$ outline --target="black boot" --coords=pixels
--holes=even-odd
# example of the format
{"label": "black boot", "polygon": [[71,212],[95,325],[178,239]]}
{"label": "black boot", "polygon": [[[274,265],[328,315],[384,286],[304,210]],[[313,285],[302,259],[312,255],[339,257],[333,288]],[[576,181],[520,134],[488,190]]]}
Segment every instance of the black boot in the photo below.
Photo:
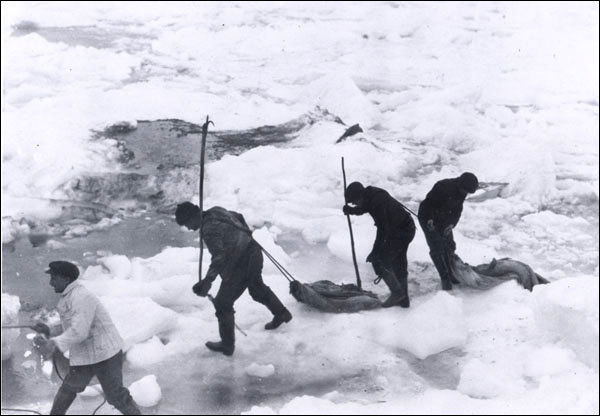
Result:
{"label": "black boot", "polygon": [[403,287],[398,279],[394,273],[386,269],[381,276],[384,281],[390,289],[391,293],[387,300],[382,303],[382,307],[387,308],[394,306],[400,306],[407,309],[410,305],[407,289],[407,287]]}
{"label": "black boot", "polygon": [[442,290],[448,291],[452,290],[452,282],[451,278],[452,278],[451,272],[446,261],[445,254],[436,254],[430,253],[431,258],[440,276],[442,285]]}
{"label": "black boot", "polygon": [[117,407],[118,410],[124,415],[142,415],[142,413],[141,412],[131,397],[130,399],[125,405]]}
{"label": "black boot", "polygon": [[211,350],[216,352],[220,352],[227,356],[232,356],[234,352],[234,346],[229,346],[224,344],[222,341],[218,342],[212,342],[210,341],[205,344],[207,348]]}
{"label": "black boot", "polygon": [[396,293],[392,292],[388,299],[382,303],[382,307],[387,308],[394,306],[400,306],[403,308],[409,308],[410,306],[410,302],[408,297],[400,293]]}
{"label": "black boot", "polygon": [[408,308],[410,307],[410,303],[408,293],[408,278],[407,274],[403,276],[401,276],[398,278],[402,294],[405,294],[404,298],[400,301],[399,306],[403,307],[404,308]]}
{"label": "black boot", "polygon": [[67,411],[75,399],[76,397],[76,393],[67,390],[62,387],[58,390],[53,403],[50,413],[52,415],[65,415]]}
{"label": "black boot", "polygon": [[270,322],[265,325],[265,329],[268,330],[273,330],[279,327],[282,323],[287,323],[292,320],[292,314],[285,307],[280,313],[276,314]]}
{"label": "black boot", "polygon": [[273,318],[269,323],[265,324],[265,330],[273,330],[277,328],[282,324],[291,321],[292,315],[285,307],[273,291],[260,280],[260,283],[249,286],[249,293],[254,300],[264,305],[272,313]]}
{"label": "black boot", "polygon": [[219,333],[221,337],[221,342],[208,342],[205,344],[207,348],[213,351],[222,353],[227,356],[232,356],[235,348],[235,324],[233,311],[228,313],[221,313],[217,315],[219,326]]}

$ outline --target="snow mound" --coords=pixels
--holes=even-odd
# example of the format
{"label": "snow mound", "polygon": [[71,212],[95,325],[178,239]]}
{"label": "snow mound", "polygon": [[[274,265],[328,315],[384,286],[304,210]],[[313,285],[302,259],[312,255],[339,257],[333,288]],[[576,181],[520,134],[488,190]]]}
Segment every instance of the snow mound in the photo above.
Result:
{"label": "snow mound", "polygon": [[[508,138],[492,145],[469,153],[461,158],[461,163],[464,169],[477,172],[478,177],[488,181],[510,183],[502,193],[503,198],[517,195],[524,200],[540,205],[552,198],[556,189],[556,167],[551,151],[539,144],[528,143],[516,138]],[[501,160],[503,163],[489,163],[495,160]]]}
{"label": "snow mound", "polygon": [[509,367],[498,364],[485,363],[478,359],[471,359],[464,367],[462,371],[457,389],[460,392],[475,398],[487,399],[497,397],[506,394],[517,393],[523,391],[526,387],[525,382],[521,379],[519,374],[513,374],[514,367]]}
{"label": "snow mound", "polygon": [[148,375],[130,385],[129,388],[130,393],[137,404],[142,407],[152,407],[157,405],[160,401],[162,397],[162,392],[155,375]]}
{"label": "snow mound", "polygon": [[552,341],[559,341],[572,349],[577,355],[579,359],[597,371],[599,367],[599,307],[598,303],[599,293],[599,283],[597,275],[575,278],[566,278],[541,286],[536,286],[533,293],[535,297],[534,315],[539,329],[546,338]]}
{"label": "snow mound", "polygon": [[137,344],[130,348],[127,354],[127,360],[133,367],[144,368],[148,367],[161,361],[165,355],[165,346],[156,335],[152,337],[152,338],[145,342]]}
{"label": "snow mound", "polygon": [[98,259],[98,263],[106,269],[111,274],[114,279],[121,280],[127,279],[130,277],[132,265],[130,261],[127,256],[121,255],[113,255]]}
{"label": "snow mound", "polygon": [[[162,306],[193,305],[198,303],[198,299],[190,289],[197,280],[198,249],[192,247],[184,248],[175,248],[167,247],[159,254],[150,258],[141,258],[135,257],[131,259],[122,255],[112,255],[100,258],[97,265],[89,266],[83,274],[82,281],[86,287],[98,296],[144,298],[148,298]],[[204,270],[207,270],[211,255],[206,250],[204,258]]]}
{"label": "snow mound", "polygon": [[377,109],[357,86],[350,76],[337,73],[323,76],[309,85],[302,92],[303,101],[312,106],[319,106],[340,117],[344,123],[348,126],[358,123],[362,126],[371,127],[377,122],[379,113]]}
{"label": "snow mound", "polygon": [[[252,237],[268,252],[280,263],[285,267],[290,264],[290,259],[286,252],[278,245],[276,244],[275,239],[277,235],[277,227],[271,227],[272,230],[266,227],[261,228],[256,230],[252,233]],[[264,262],[264,269],[265,273],[274,273],[278,272],[275,266],[268,260]]]}
{"label": "snow mound", "polygon": [[401,315],[386,315],[384,319],[374,322],[370,330],[373,337],[386,346],[404,349],[420,359],[424,359],[431,355],[436,354],[451,348],[460,348],[465,344],[467,337],[467,329],[464,316],[462,300],[443,292],[439,292],[424,303],[411,308]]}
{"label": "snow mound", "polygon": [[173,329],[177,323],[177,314],[173,311],[157,304],[148,298],[129,298],[101,297],[101,300],[109,312],[125,344],[124,350],[127,351],[134,345],[150,339],[156,335]]}

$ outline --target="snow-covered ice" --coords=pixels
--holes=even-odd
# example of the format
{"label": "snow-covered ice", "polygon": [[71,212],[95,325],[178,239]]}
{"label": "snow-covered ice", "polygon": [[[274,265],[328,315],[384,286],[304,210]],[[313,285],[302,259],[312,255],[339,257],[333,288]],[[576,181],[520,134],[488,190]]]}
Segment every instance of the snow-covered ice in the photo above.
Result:
{"label": "snow-covered ice", "polygon": [[[223,409],[251,414],[598,413],[598,196],[599,8],[597,3],[344,3],[175,3],[163,4],[86,2],[65,6],[59,3],[2,3],[2,247],[61,217],[63,210],[51,201],[71,198],[81,175],[122,172],[118,140],[94,134],[114,124],[134,129],[141,120],[178,119],[201,125],[208,113],[219,130],[239,130],[288,122],[319,107],[332,115],[301,128],[293,140],[207,161],[204,206],[220,205],[243,214],[262,245],[302,281],[328,279],[339,283],[354,280],[346,220],[340,212],[343,200],[340,158],[344,156],[348,180],[383,187],[413,211],[436,181],[468,171],[476,172],[482,182],[505,183],[497,197],[477,202],[468,200],[455,233],[459,255],[470,264],[489,262],[494,257],[512,257],[527,263],[552,283],[527,292],[511,281],[485,292],[462,290],[438,294],[439,280],[432,269],[425,240],[419,230],[408,251],[410,310],[379,310],[347,315],[323,315],[295,302],[277,269],[265,261],[264,278],[295,316],[293,320],[273,333],[262,330],[271,314],[244,294],[236,304],[236,321],[249,336],[238,335],[234,360],[217,359],[203,344],[219,336],[211,302],[195,296],[190,289],[197,279],[198,247],[163,246],[159,254],[142,257],[112,250],[110,242],[82,265],[82,282],[105,303],[127,345],[127,367],[137,378],[152,372],[131,389],[142,407],[176,403],[188,409],[212,404],[209,399],[171,387],[194,389],[218,380],[235,391],[257,386],[255,374],[266,374],[261,385],[278,393],[242,400]],[[376,233],[371,218],[352,217],[359,265],[365,287],[384,297],[388,289],[372,284],[373,272],[364,262]],[[76,238],[114,225],[123,219],[118,216],[93,224],[73,224],[65,235]],[[348,126],[358,123],[365,132],[334,144]],[[47,248],[59,252],[69,245],[51,239]],[[170,183],[163,191],[179,196],[178,183]],[[28,359],[22,366],[37,369],[37,362]],[[203,270],[208,268],[211,254],[205,251]],[[2,293],[2,321],[5,325],[5,297]],[[197,195],[181,195],[181,199],[197,201]],[[2,360],[7,351],[3,329]]]}
{"label": "snow-covered ice", "polygon": [[540,330],[547,338],[572,349],[581,361],[598,371],[599,361],[599,308],[598,304],[599,294],[599,282],[596,277],[583,277],[576,278],[568,278],[562,279],[549,286],[536,288],[534,292],[536,302],[534,310],[536,321]]}
{"label": "snow-covered ice", "polygon": [[111,317],[123,339],[125,344],[124,350],[127,350],[135,344],[148,340],[157,334],[175,327],[177,323],[177,314],[173,311],[163,307],[154,302],[149,298],[135,298],[109,297],[103,296],[100,299],[110,312]]}
{"label": "snow-covered ice", "polygon": [[[1,298],[2,303],[1,310],[1,320],[2,326],[9,325],[18,325],[18,314],[21,307],[19,297],[7,294],[8,293],[2,293]],[[2,329],[2,350],[1,357],[2,361],[9,359],[13,354],[13,344],[19,335],[19,329]]]}
{"label": "snow-covered ice", "polygon": [[255,363],[253,363],[245,368],[245,371],[248,375],[256,377],[264,378],[272,376],[275,372],[275,367],[271,364],[262,365]]}

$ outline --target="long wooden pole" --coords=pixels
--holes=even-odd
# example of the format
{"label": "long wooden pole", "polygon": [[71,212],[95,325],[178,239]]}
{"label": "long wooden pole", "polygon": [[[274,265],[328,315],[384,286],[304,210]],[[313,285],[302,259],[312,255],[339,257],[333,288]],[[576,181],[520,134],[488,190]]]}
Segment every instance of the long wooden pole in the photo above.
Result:
{"label": "long wooden pole", "polygon": [[22,329],[24,328],[33,329],[33,325],[7,325],[0,327],[3,329]]}
{"label": "long wooden pole", "polygon": [[[199,268],[199,281],[203,279],[202,272],[203,250],[203,190],[204,176],[205,152],[206,142],[209,124],[215,124],[209,120],[209,116],[207,115],[206,121],[203,125],[202,130],[201,153],[200,162],[200,172],[199,195],[200,221],[199,235],[200,239]],[[238,329],[244,336],[248,335],[236,324],[234,324],[236,329]],[[208,299],[214,304],[214,297],[209,294]]]}
{"label": "long wooden pole", "polygon": [[[357,287],[362,290],[361,282],[357,262],[355,250],[355,246],[352,227],[350,216],[346,214],[349,229],[352,253],[353,262],[355,270],[357,282]],[[342,157],[342,170],[343,174],[344,192],[345,203],[347,204],[347,201],[345,195],[347,185],[346,182],[346,178],[344,161],[344,157]]]}
{"label": "long wooden pole", "polygon": [[200,161],[200,170],[199,193],[200,222],[199,234],[200,242],[199,265],[199,270],[198,281],[200,282],[203,277],[202,273],[203,251],[203,199],[204,177],[205,154],[206,142],[209,124],[215,124],[209,120],[209,116],[207,114],[206,121],[203,125],[202,129],[202,133]]}

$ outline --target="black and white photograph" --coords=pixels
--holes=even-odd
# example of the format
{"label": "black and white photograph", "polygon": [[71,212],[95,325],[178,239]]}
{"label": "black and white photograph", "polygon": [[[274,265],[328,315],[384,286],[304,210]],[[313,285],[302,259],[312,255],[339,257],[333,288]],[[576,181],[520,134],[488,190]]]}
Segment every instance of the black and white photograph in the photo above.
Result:
{"label": "black and white photograph", "polygon": [[275,2],[199,1],[2,1],[1,6],[1,215],[2,219],[1,320],[1,415],[170,415],[599,414],[599,350],[599,2],[422,1],[279,1]]}

